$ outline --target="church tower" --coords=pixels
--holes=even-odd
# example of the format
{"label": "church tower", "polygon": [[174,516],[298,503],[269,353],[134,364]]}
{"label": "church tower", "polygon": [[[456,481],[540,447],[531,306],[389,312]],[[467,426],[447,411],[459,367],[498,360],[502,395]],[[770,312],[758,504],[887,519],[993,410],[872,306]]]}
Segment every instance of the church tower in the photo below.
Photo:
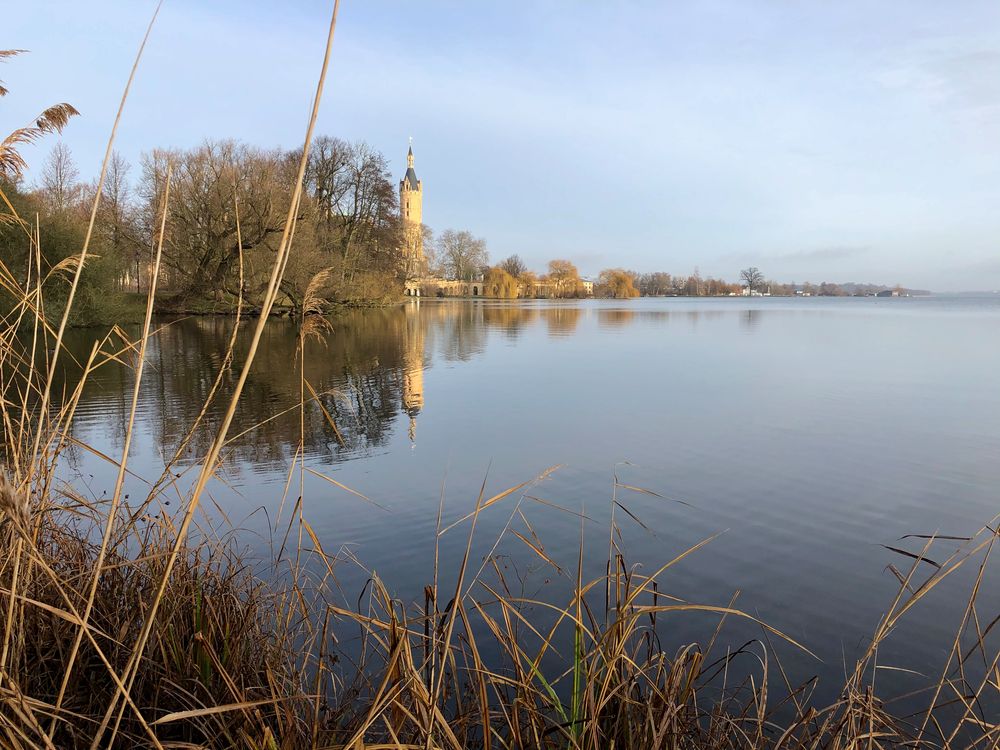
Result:
{"label": "church tower", "polygon": [[424,274],[426,265],[422,242],[422,182],[417,178],[414,168],[414,158],[411,144],[408,152],[407,161],[408,167],[404,177],[399,186],[399,202],[404,231],[404,254],[406,262],[406,278],[418,278]]}

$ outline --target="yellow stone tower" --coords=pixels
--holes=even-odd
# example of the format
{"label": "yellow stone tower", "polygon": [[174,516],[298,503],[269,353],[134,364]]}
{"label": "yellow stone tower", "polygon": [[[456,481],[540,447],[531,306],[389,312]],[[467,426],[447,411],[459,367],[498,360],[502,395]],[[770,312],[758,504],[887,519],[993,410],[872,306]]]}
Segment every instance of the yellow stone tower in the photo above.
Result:
{"label": "yellow stone tower", "polygon": [[399,186],[399,205],[404,228],[404,255],[406,263],[406,277],[412,279],[424,275],[426,264],[422,241],[422,182],[417,178],[414,168],[414,158],[411,144],[408,152],[407,161],[408,167],[404,177]]}

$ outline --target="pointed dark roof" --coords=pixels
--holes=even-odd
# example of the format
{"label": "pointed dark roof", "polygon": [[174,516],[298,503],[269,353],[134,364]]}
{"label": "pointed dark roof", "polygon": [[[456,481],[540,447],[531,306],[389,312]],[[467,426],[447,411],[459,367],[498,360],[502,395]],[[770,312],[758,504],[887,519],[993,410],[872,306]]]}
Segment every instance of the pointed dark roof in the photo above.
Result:
{"label": "pointed dark roof", "polygon": [[405,174],[404,179],[401,184],[407,184],[408,188],[412,190],[419,190],[418,180],[413,166],[414,160],[412,148],[411,144],[408,150],[407,160],[408,168]]}

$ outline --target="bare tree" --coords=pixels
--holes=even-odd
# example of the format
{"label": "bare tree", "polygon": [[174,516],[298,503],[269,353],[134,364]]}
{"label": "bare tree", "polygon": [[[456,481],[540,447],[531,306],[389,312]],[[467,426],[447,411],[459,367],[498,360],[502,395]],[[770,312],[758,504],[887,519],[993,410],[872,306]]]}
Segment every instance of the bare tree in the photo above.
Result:
{"label": "bare tree", "polygon": [[519,255],[513,254],[498,264],[499,269],[500,268],[516,279],[522,276],[528,270],[526,265]]}
{"label": "bare tree", "polygon": [[[146,200],[146,222],[154,223],[168,161],[174,165],[168,219],[169,230],[163,258],[187,293],[221,295],[225,291],[236,292],[232,287],[238,265],[239,250],[270,249],[269,241],[283,229],[291,178],[281,153],[251,147],[231,141],[208,142],[193,150],[172,152],[158,150],[144,157],[143,193]],[[240,243],[237,239],[236,213],[237,201],[239,206]]]}
{"label": "bare tree", "polygon": [[346,142],[338,138],[323,135],[317,137],[311,145],[305,178],[305,189],[313,195],[320,217],[329,220],[335,215],[335,208],[341,201],[348,188],[347,172],[350,159],[351,146]]}
{"label": "bare tree", "polygon": [[662,272],[654,272],[652,273],[637,274],[633,273],[634,278],[636,279],[638,288],[642,296],[663,296],[671,293],[673,286],[672,276],[668,273]]}
{"label": "bare tree", "polygon": [[327,220],[324,244],[339,255],[341,281],[351,282],[355,270],[360,267],[387,268],[402,261],[399,252],[403,245],[398,216],[398,200],[391,179],[388,162],[382,154],[363,142],[349,145],[334,141],[336,149],[343,150],[342,154],[334,152],[328,157],[327,174],[331,181],[317,192],[321,197],[320,212]]}
{"label": "bare tree", "polygon": [[[352,143],[328,136],[319,136],[311,147],[306,176],[306,186],[315,206],[317,249],[330,255],[327,263],[332,269],[332,290],[335,297],[353,296],[355,290],[374,285],[389,291],[384,285],[391,286],[407,276],[423,276],[424,268],[407,267],[406,244],[399,215],[397,193],[384,155],[362,142]],[[425,249],[431,245],[429,230],[421,226],[421,238]]]}
{"label": "bare tree", "polygon": [[755,289],[764,283],[764,275],[755,267],[750,267],[740,272],[740,279],[748,287],[748,294],[752,295]]}
{"label": "bare tree", "polygon": [[[178,293],[193,297],[214,296],[218,301],[241,292],[248,300],[264,290],[272,256],[285,221],[298,156],[294,153],[262,149],[231,141],[216,141],[187,151],[155,151],[144,157],[142,187],[146,228],[154,222],[167,164],[174,164],[164,261]],[[332,300],[387,298],[402,290],[404,246],[396,194],[385,156],[363,143],[352,144],[334,138],[320,137],[307,165],[307,189],[296,209],[295,250],[290,256],[280,289],[296,309],[315,274],[325,269],[323,296]],[[240,249],[243,257],[243,289],[238,288]],[[239,215],[240,237],[236,233],[237,210]]]}
{"label": "bare tree", "polygon": [[421,233],[421,240],[424,257],[424,267],[421,271],[431,276],[442,276],[444,272],[442,271],[437,249],[437,241],[431,228],[426,225],[422,224],[420,229]]}
{"label": "bare tree", "polygon": [[481,272],[482,268],[488,264],[488,255],[485,239],[475,237],[467,230],[457,231],[449,229],[444,231],[440,236],[437,244],[437,248],[441,263],[450,277],[459,280],[470,281],[475,279]]}
{"label": "bare tree", "polygon": [[124,271],[122,281],[123,288],[130,281],[137,293],[141,291],[140,282],[142,271],[142,263],[146,255],[145,244],[140,233],[137,212],[132,200],[133,194],[129,178],[131,166],[116,150],[109,161],[101,200],[98,230],[104,235],[106,243]]}
{"label": "bare tree", "polygon": [[60,210],[64,210],[74,203],[80,194],[79,171],[74,162],[69,148],[61,140],[51,150],[42,169],[41,178],[41,186],[53,206]]}

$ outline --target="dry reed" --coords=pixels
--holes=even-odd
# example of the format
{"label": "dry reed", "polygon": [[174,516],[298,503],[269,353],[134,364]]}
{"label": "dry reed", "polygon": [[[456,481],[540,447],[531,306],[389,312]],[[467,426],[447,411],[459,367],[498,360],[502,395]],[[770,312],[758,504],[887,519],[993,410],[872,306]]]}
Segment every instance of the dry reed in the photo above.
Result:
{"label": "dry reed", "polygon": [[[335,4],[298,179],[264,303],[223,422],[178,515],[167,513],[158,500],[173,485],[171,473],[208,407],[207,403],[145,499],[129,505],[122,496],[145,353],[150,339],[158,253],[142,332],[134,342],[117,328],[95,346],[72,393],[52,393],[74,290],[86,268],[86,243],[70,268],[70,300],[57,325],[47,319],[41,292],[40,230],[20,222],[37,263],[24,280],[0,264],[0,285],[20,301],[0,323],[0,413],[4,426],[0,480],[0,746],[12,748],[345,748],[580,748],[788,748],[995,748],[1000,742],[1000,658],[994,633],[1000,614],[981,611],[980,599],[996,532],[995,519],[937,563],[929,576],[920,575],[942,540],[929,536],[904,571],[891,566],[900,586],[862,656],[848,672],[837,701],[814,706],[812,683],[793,687],[777,657],[774,639],[803,650],[794,640],[732,606],[703,606],[664,594],[662,576],[710,542],[705,539],[646,576],[627,565],[614,517],[619,489],[637,490],[615,480],[605,574],[586,580],[583,542],[572,572],[554,562],[529,524],[523,534],[508,521],[500,535],[516,538],[569,586],[563,600],[524,597],[492,553],[476,568],[472,556],[478,518],[485,508],[512,502],[511,518],[527,521],[519,507],[527,482],[487,498],[482,490],[471,513],[445,529],[438,516],[438,538],[458,528],[469,534],[453,588],[440,586],[438,550],[421,605],[404,606],[376,575],[356,610],[336,604],[336,564],[296,505],[284,537],[297,536],[262,566],[233,540],[232,530],[195,522],[202,493],[218,469],[219,455],[292,247],[297,197],[321,94],[338,14]],[[974,582],[941,672],[913,697],[923,708],[898,716],[879,694],[879,662],[879,649],[922,599],[967,567],[975,567]],[[88,375],[132,357],[136,371],[128,420],[112,496],[96,501],[59,482],[58,467]],[[720,623],[702,642],[665,652],[658,635],[663,617],[678,612],[710,613]],[[300,337],[326,335],[319,275],[309,287]],[[740,617],[760,628],[761,639],[735,648],[722,647],[721,622]],[[320,400],[302,375],[299,409]],[[288,477],[298,468],[301,494],[305,432]],[[759,665],[731,678],[743,656]],[[235,332],[221,367],[232,362]],[[60,125],[52,117],[36,127]]]}

